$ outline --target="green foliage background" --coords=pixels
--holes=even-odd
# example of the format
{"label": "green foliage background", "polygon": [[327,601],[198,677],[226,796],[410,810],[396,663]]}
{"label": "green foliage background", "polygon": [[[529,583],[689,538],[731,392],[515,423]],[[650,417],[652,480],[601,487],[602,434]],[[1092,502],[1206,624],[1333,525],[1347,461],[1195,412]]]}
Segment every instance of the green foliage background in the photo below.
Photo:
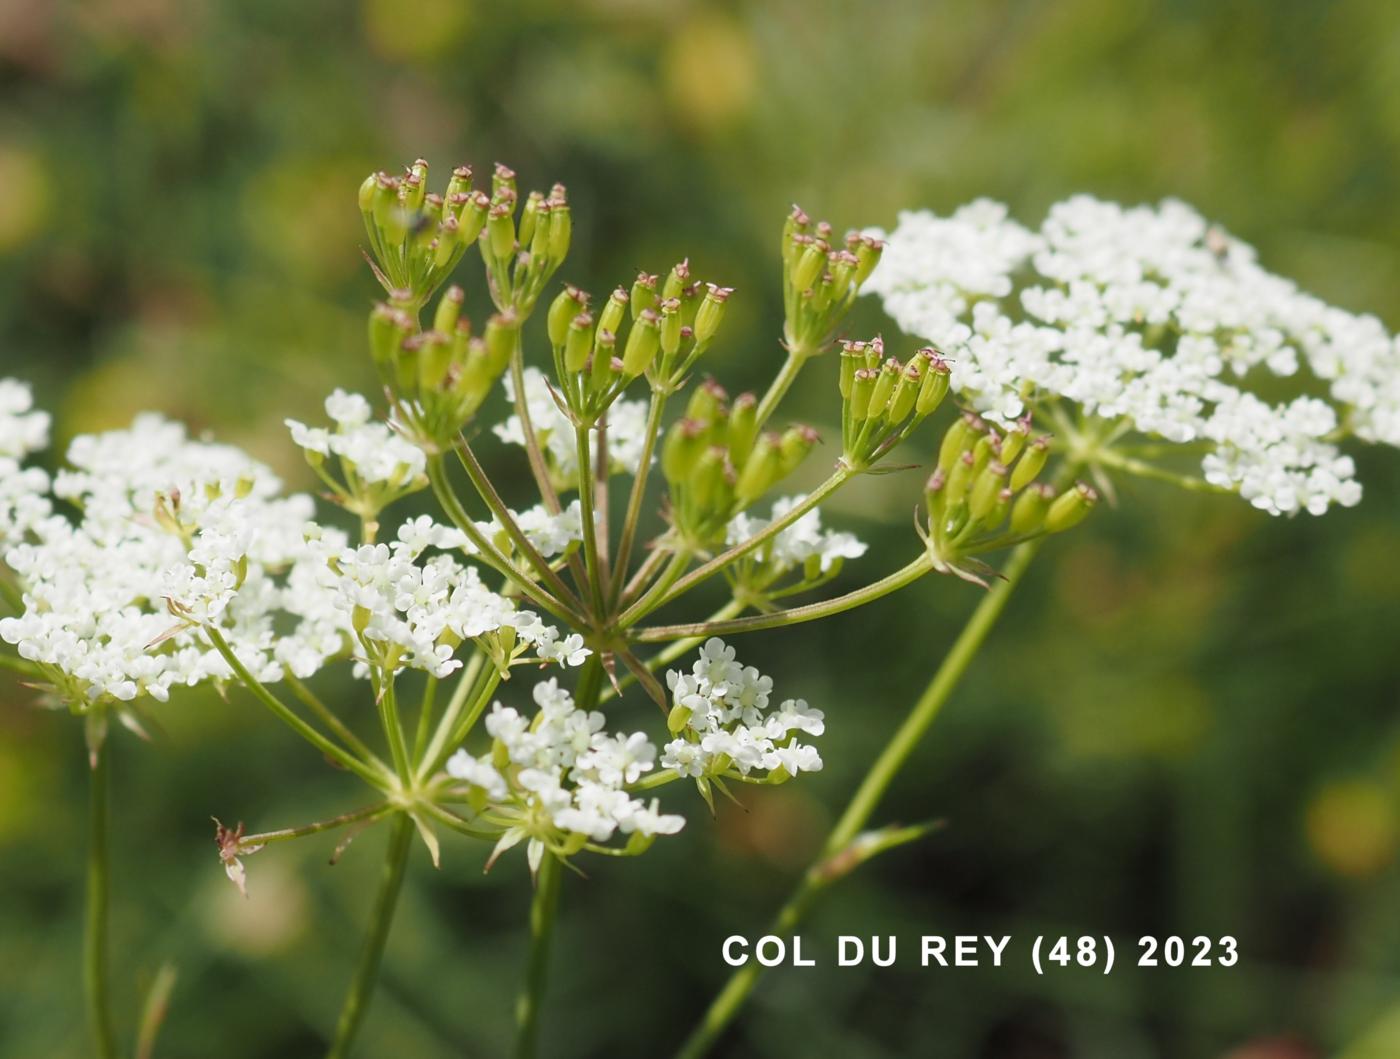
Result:
{"label": "green foliage background", "polygon": [[[840,227],[890,223],[903,206],[949,208],[979,194],[1005,199],[1024,220],[1079,189],[1132,202],[1182,196],[1259,248],[1266,263],[1337,303],[1400,322],[1400,13],[1389,0],[1126,0],[759,3],[325,0],[14,0],[0,8],[0,370],[33,379],[62,441],[153,407],[249,447],[299,487],[311,487],[280,421],[311,416],[331,386],[371,387],[362,325],[375,288],[360,258],[354,191],[363,174],[426,156],[436,168],[507,159],[530,187],[565,181],[574,204],[576,249],[562,276],[598,291],[689,254],[700,273],[739,288],[710,368],[734,391],[761,385],[779,364],[778,227],[791,200]],[[941,833],[871,864],[831,893],[805,935],[823,966],[770,974],[724,1049],[728,1056],[1249,1057],[1400,1055],[1400,560],[1400,455],[1364,454],[1365,504],[1321,519],[1269,520],[1241,503],[1140,485],[1046,553],[984,655],[881,812],[880,820],[947,819]],[[315,1055],[349,973],[384,835],[368,833],[331,869],[332,838],[267,850],[249,861],[251,899],[243,902],[218,870],[210,815],[264,830],[358,805],[359,792],[239,694],[176,697],[155,746],[116,740],[116,994],[129,1028],[142,986],[167,958],[181,970],[161,1056]],[[568,886],[544,1043],[552,1056],[661,1056],[677,1043],[723,976],[718,946],[729,933],[757,934],[975,601],[969,585],[932,578],[863,614],[743,641],[740,653],[828,712],[827,771],[706,818],[695,801],[688,830],[638,861],[594,863]],[[86,1056],[78,983],[84,779],[80,727],[4,679],[0,705],[0,1056]],[[529,892],[518,856],[482,877],[483,849],[451,841],[440,872],[418,850],[361,1055],[435,1057],[504,1055]],[[828,512],[876,545],[842,576],[852,585],[912,551],[913,475],[865,481]],[[1140,934],[1236,935],[1244,958],[1233,970],[1135,970],[1127,961]],[[920,971],[915,938],[938,933],[1012,933],[1018,958],[1003,970]],[[1112,934],[1120,952],[1112,977],[1072,969],[1037,979],[1024,957],[1035,934]],[[901,967],[873,971],[832,967],[836,934],[899,934]],[[806,374],[793,402],[819,428],[838,415],[829,364]],[[874,304],[861,307],[858,330],[887,327]],[[521,463],[504,453],[496,471],[518,477]]]}

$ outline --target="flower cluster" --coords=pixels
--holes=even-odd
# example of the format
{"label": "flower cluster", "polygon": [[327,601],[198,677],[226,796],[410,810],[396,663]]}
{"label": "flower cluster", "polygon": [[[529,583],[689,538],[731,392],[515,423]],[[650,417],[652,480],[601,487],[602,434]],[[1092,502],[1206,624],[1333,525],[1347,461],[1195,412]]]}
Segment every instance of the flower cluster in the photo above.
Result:
{"label": "flower cluster", "polygon": [[[1323,512],[1332,504],[1353,505],[1361,497],[1352,462],[1334,443],[1348,432],[1367,440],[1400,445],[1400,347],[1375,318],[1337,310],[1260,267],[1254,251],[1180,202],[1130,209],[1082,195],[1054,206],[1036,233],[1008,219],[1005,207],[981,199],[945,218],[925,212],[903,213],[869,285],[901,327],[941,345],[952,358],[952,385],[993,421],[1005,423],[1063,397],[1090,415],[1153,437],[1196,447],[1206,481],[1235,491],[1268,513]],[[1261,376],[1299,377],[1307,371],[1334,403],[1305,393],[1277,402],[1254,391]]]}
{"label": "flower cluster", "polygon": [[360,646],[357,662],[393,673],[407,666],[443,678],[462,666],[456,650],[466,640],[482,641],[505,666],[513,663],[533,647],[533,660],[578,666],[588,654],[578,634],[562,636],[533,612],[518,610],[511,601],[485,587],[476,569],[441,551],[424,559],[428,548],[455,548],[464,543],[459,531],[444,529],[425,517],[404,523],[393,542],[348,546],[339,534],[329,533],[309,543],[315,579],[288,602],[304,621],[322,630],[315,640],[328,644],[341,634]]}
{"label": "flower cluster", "polygon": [[685,821],[679,816],[660,813],[656,804],[633,797],[626,789],[654,767],[657,749],[641,732],[614,735],[605,732],[602,713],[578,709],[570,693],[551,680],[535,684],[532,695],[539,711],[531,719],[497,701],[484,721],[493,742],[489,753],[477,758],[460,749],[447,762],[448,775],[468,785],[479,821],[502,829],[496,855],[528,837],[530,870],[536,870],[545,850],[567,856],[590,843],[606,843],[617,832],[630,836],[628,852],[641,852],[656,835],[679,832]]}
{"label": "flower cluster", "polygon": [[273,652],[296,636],[274,637],[272,620],[284,597],[270,574],[294,563],[302,550],[302,526],[313,510],[308,496],[279,497],[280,483],[270,471],[235,448],[188,439],[182,427],[153,415],[142,415],[128,429],[76,437],[68,450],[68,466],[53,479],[53,495],[73,503],[83,514],[76,524],[55,513],[35,522],[3,556],[22,588],[23,613],[0,622],[0,638],[16,645],[21,656],[40,665],[66,702],[77,708],[102,700],[128,702],[143,694],[163,701],[172,687],[231,676],[225,661],[186,630],[194,622],[217,622],[248,669],[270,679],[278,674]]}
{"label": "flower cluster", "polygon": [[[836,575],[846,559],[860,558],[868,547],[852,533],[822,529],[820,511],[814,508],[783,529],[744,560],[760,570],[763,584],[769,585],[792,570],[802,571],[806,582]],[[776,499],[769,519],[743,513],[735,516],[728,525],[726,542],[728,546],[738,545],[758,535],[775,522],[785,517],[803,501],[802,495]]]}
{"label": "flower cluster", "polygon": [[735,774],[746,777],[765,772],[768,782],[779,782],[801,772],[820,771],[823,762],[815,747],[795,741],[798,732],[817,737],[824,731],[824,715],[801,699],[786,699],[774,710],[768,709],[773,681],[753,667],[746,667],[736,661],[735,650],[716,637],[704,643],[689,675],[673,669],[666,674],[673,704],[669,718],[670,729],[679,736],[663,748],[662,765],[684,776],[702,778]]}
{"label": "flower cluster", "polygon": [[[382,509],[395,500],[426,485],[424,451],[399,435],[388,424],[373,421],[371,405],[363,396],[337,389],[325,401],[325,412],[336,425],[334,430],[309,426],[293,419],[285,420],[294,441],[303,450],[309,463],[330,489],[332,494],[341,505],[367,519],[374,519]],[[340,463],[341,479],[336,479],[325,470],[324,463],[329,456],[335,456]]]}
{"label": "flower cluster", "polygon": [[45,496],[50,481],[43,469],[23,467],[23,459],[47,446],[50,421],[46,413],[33,410],[32,393],[28,386],[11,379],[0,379],[0,549],[23,536],[28,529],[46,517],[52,510]]}
{"label": "flower cluster", "polygon": [[[2,481],[23,485],[11,510],[27,513],[3,557],[20,584],[23,612],[0,621],[0,636],[41,669],[64,701],[79,709],[98,702],[130,703],[142,695],[164,701],[172,688],[232,677],[230,664],[199,630],[216,630],[242,665],[260,682],[280,680],[284,667],[303,679],[347,652],[394,670],[405,665],[444,676],[461,664],[452,657],[464,639],[488,640],[504,666],[523,660],[579,665],[587,654],[580,636],[561,632],[482,585],[477,571],[442,552],[423,560],[428,548],[470,550],[463,535],[422,518],[404,524],[393,543],[351,548],[344,532],[308,521],[316,514],[310,496],[281,494],[281,483],[270,470],[234,447],[188,438],[182,426],[147,413],[126,429],[74,438],[51,492],[82,512],[76,524],[51,511],[46,476],[15,467]],[[329,438],[360,438],[380,454],[355,457],[357,467],[387,469],[384,451],[402,443],[387,432],[372,440],[364,400],[337,392],[326,405],[343,429]],[[577,508],[554,517],[539,511],[522,515],[535,543],[551,555],[579,537]],[[7,451],[22,452],[42,439],[44,419],[34,416],[5,432]]]}

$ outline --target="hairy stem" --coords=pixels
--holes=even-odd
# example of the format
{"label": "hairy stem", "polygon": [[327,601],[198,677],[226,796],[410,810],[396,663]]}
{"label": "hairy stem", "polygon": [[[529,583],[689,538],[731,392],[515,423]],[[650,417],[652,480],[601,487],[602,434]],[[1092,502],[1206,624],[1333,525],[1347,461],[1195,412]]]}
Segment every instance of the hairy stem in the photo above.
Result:
{"label": "hairy stem", "polygon": [[[826,840],[820,854],[774,920],[768,932],[785,938],[800,924],[820,892],[845,873],[832,861],[846,851],[867,824],[877,805],[951,695],[987,637],[1040,546],[1040,539],[1022,544],[1013,551],[1003,571],[1004,580],[998,581],[984,596],[915,705],[879,755]],[[676,1059],[698,1059],[709,1052],[750,994],[763,968],[752,961],[734,972],[678,1053]]]}
{"label": "hairy stem", "polygon": [[384,862],[381,870],[379,887],[371,917],[369,932],[365,940],[360,959],[341,1010],[333,1043],[326,1059],[345,1059],[349,1054],[368,1009],[401,889],[413,828],[412,819],[405,813],[400,813],[394,819]]}
{"label": "hairy stem", "polygon": [[111,1012],[108,967],[109,871],[109,791],[110,783],[109,748],[104,739],[90,754],[90,787],[86,890],[86,914],[84,948],[84,983],[89,1026],[95,1054],[101,1059],[114,1059],[117,1055]]}

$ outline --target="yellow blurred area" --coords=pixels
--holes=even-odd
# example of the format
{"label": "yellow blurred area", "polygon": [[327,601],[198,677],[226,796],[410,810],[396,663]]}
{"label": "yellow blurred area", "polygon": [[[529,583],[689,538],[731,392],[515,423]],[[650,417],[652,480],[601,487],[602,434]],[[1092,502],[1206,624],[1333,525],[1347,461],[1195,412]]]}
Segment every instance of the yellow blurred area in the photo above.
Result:
{"label": "yellow blurred area", "polygon": [[749,110],[755,92],[757,59],[753,42],[743,27],[728,15],[702,11],[676,27],[667,44],[663,64],[663,74],[667,97],[683,121],[706,132],[715,132],[734,123]]}
{"label": "yellow blurred area", "polygon": [[0,254],[14,250],[29,242],[42,228],[49,213],[50,197],[42,160],[37,152],[19,145],[0,143],[0,213]]}
{"label": "yellow blurred area", "polygon": [[409,4],[398,0],[363,0],[361,8],[362,21],[366,39],[375,51],[388,58],[404,60],[433,58],[442,56],[465,38],[472,25],[473,5],[467,0],[413,0]]}
{"label": "yellow blurred area", "polygon": [[1396,795],[1381,785],[1366,779],[1350,779],[1331,783],[1316,793],[1307,807],[1305,817],[1305,830],[1308,843],[1314,855],[1330,870],[1345,877],[1361,879],[1376,875],[1389,864],[1395,855],[1397,836],[1397,814]]}
{"label": "yellow blurred area", "polygon": [[290,274],[305,278],[338,279],[358,272],[364,264],[343,251],[362,236],[359,219],[336,194],[356,168],[329,160],[293,159],[271,165],[249,179],[242,198],[244,226],[251,240]]}

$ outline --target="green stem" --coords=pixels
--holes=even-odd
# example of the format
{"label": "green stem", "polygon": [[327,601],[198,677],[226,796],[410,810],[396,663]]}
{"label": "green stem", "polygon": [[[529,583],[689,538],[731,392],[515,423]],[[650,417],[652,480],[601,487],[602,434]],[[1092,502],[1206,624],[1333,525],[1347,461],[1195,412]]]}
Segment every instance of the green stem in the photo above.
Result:
{"label": "green stem", "polygon": [[576,451],[578,468],[584,557],[593,612],[601,628],[606,611],[602,587],[601,556],[599,552],[595,519],[595,499],[591,481],[592,469],[588,425],[580,425],[575,428]]}
{"label": "green stem", "polygon": [[[678,640],[644,662],[646,669],[651,672],[675,660],[703,642],[704,637],[695,636]],[[744,610],[744,604],[736,600],[732,600],[707,618],[707,622],[720,622],[736,616]],[[638,679],[634,674],[628,673],[619,680],[616,691],[610,686],[604,688],[600,696],[600,703],[608,701],[624,691]]]}
{"label": "green stem", "polygon": [[421,762],[431,733],[433,712],[435,706],[436,692],[439,681],[436,677],[428,675],[420,705],[413,751],[413,760]]}
{"label": "green stem", "polygon": [[1219,494],[1230,493],[1234,491],[1191,476],[1176,473],[1139,459],[1124,455],[1110,448],[1105,447],[1098,450],[1090,457],[1090,461],[1147,479],[1166,482],[1189,491]]}
{"label": "green stem", "polygon": [[568,605],[577,608],[582,605],[579,600],[525,535],[514,516],[502,499],[467,443],[463,441],[456,451],[461,462],[477,492],[515,545],[535,569],[557,598]]}
{"label": "green stem", "polygon": [[253,847],[295,839],[335,829],[363,821],[373,822],[393,811],[393,806],[382,802],[342,814],[329,819],[302,826],[243,836],[239,841],[240,851],[251,851]]}
{"label": "green stem", "polygon": [[36,664],[24,659],[3,654],[0,654],[0,669],[4,669],[29,676],[36,676],[40,674],[41,670]]}
{"label": "green stem", "polygon": [[100,1059],[115,1059],[117,1052],[110,1007],[108,964],[109,876],[109,750],[104,740],[90,755],[89,835],[87,857],[85,938],[84,943],[84,979],[88,1017],[95,1053]]}
{"label": "green stem", "polygon": [[697,640],[701,638],[762,630],[797,624],[835,615],[869,603],[908,585],[933,570],[927,556],[922,554],[901,569],[872,584],[835,598],[775,612],[734,619],[675,625],[646,627],[633,633],[631,638],[639,642],[653,642],[683,639]]}
{"label": "green stem", "polygon": [[393,763],[401,784],[406,790],[411,782],[411,769],[401,722],[398,712],[394,673],[385,671],[382,675],[378,704],[381,721],[390,750]]}
{"label": "green stem", "polygon": [[799,347],[790,348],[784,364],[761,400],[757,410],[757,426],[760,430],[772,415],[791,386],[808,358],[807,352]]}
{"label": "green stem", "polygon": [[533,1059],[537,1051],[539,1031],[539,1011],[547,978],[550,943],[559,903],[562,867],[558,859],[546,852],[540,866],[530,912],[531,944],[527,977],[515,1004],[518,1031],[515,1053],[516,1059]]}
{"label": "green stem", "polygon": [[515,412],[521,426],[529,464],[542,499],[548,511],[556,516],[561,510],[560,500],[549,475],[528,408],[526,398],[523,359],[523,346],[518,332],[510,360],[510,368],[514,399]]}
{"label": "green stem", "polygon": [[417,755],[419,763],[418,779],[421,784],[431,772],[424,766],[445,755],[447,744],[458,718],[473,690],[481,670],[486,660],[486,652],[478,647],[467,663],[456,685],[449,701],[426,749]]}
{"label": "green stem", "polygon": [[[546,851],[535,879],[535,891],[530,912],[531,944],[527,974],[516,1002],[517,1036],[515,1054],[518,1059],[533,1059],[537,1048],[539,1032],[539,1014],[546,986],[551,938],[558,911],[562,864],[551,852]],[[574,696],[576,707],[589,712],[597,706],[604,676],[601,660],[596,653],[588,658],[580,673]]]}
{"label": "green stem", "polygon": [[[832,861],[846,851],[867,824],[878,803],[944,706],[992,629],[1041,544],[1038,538],[1016,547],[1002,572],[1005,579],[997,582],[982,599],[918,701],[882,751],[828,837],[819,856],[776,917],[768,932],[785,937],[794,931],[823,889],[842,874]],[[677,1055],[677,1059],[698,1059],[709,1052],[752,991],[763,968],[752,961],[734,972]]]}
{"label": "green stem", "polygon": [[664,597],[644,609],[642,607],[645,597],[627,609],[618,620],[619,626],[625,628],[635,623],[648,612],[683,594],[744,556],[754,551],[786,529],[842,486],[858,472],[842,463],[834,473],[783,517],[774,520],[760,532],[723,552],[689,573],[674,584]]}
{"label": "green stem", "polygon": [[283,678],[299,701],[308,707],[353,752],[365,760],[385,767],[363,741],[359,739],[309,687],[288,670],[284,670]]}
{"label": "green stem", "polygon": [[556,599],[543,591],[532,581],[521,574],[510,562],[485,536],[466,513],[449,481],[440,455],[430,455],[427,461],[427,474],[439,502],[451,521],[464,534],[477,550],[480,558],[505,576],[533,603],[574,627],[587,627],[587,620],[564,601]]}
{"label": "green stem", "polygon": [[644,432],[644,441],[637,472],[632,485],[622,527],[615,561],[611,597],[615,605],[621,598],[627,574],[627,568],[639,526],[641,510],[645,497],[645,489],[667,397],[665,393],[653,391]]}
{"label": "green stem", "polygon": [[662,573],[654,583],[633,603],[628,607],[618,619],[618,626],[624,629],[639,620],[658,607],[669,597],[668,592],[684,572],[690,561],[690,552],[681,545],[673,553]]}
{"label": "green stem", "polygon": [[488,674],[481,689],[475,693],[471,706],[453,729],[439,759],[426,762],[429,766],[427,774],[430,775],[443,765],[447,756],[463,743],[472,730],[494,694],[501,680],[501,673],[493,668]]}
{"label": "green stem", "polygon": [[356,774],[374,787],[382,789],[389,778],[387,771],[359,759],[309,725],[254,677],[237,657],[216,627],[203,626],[210,641],[253,695],[285,723],[330,759]]}
{"label": "green stem", "polygon": [[367,1011],[387,941],[403,879],[413,828],[412,819],[405,813],[400,813],[394,819],[384,862],[381,869],[380,884],[360,960],[342,1008],[333,1042],[326,1059],[346,1059]]}
{"label": "green stem", "polygon": [[[510,368],[514,397],[515,412],[521,426],[530,468],[543,502],[551,515],[561,514],[562,508],[558,494],[551,480],[532,420],[530,416],[525,395],[523,352],[523,343],[517,332],[510,360]],[[582,566],[575,555],[569,555],[567,562],[578,585],[582,588],[584,577]]]}

